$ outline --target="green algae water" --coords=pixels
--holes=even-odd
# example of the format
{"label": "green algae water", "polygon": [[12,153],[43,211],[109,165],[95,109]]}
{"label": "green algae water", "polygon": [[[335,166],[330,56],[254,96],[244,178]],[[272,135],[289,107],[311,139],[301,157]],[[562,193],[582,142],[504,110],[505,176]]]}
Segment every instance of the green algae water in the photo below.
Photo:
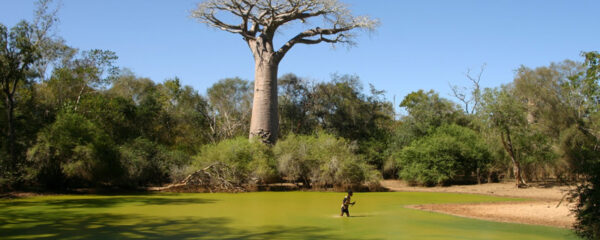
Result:
{"label": "green algae water", "polygon": [[45,196],[11,200],[0,200],[0,239],[345,239],[512,239],[540,240],[545,239],[577,239],[569,230],[550,227],[482,221],[410,209],[404,207],[413,204],[485,202],[519,200],[478,195],[438,193],[399,192],[381,193],[355,193],[353,200],[358,203],[350,208],[351,218],[339,217],[340,205],[345,194],[329,192],[258,192],[235,194],[159,194],[112,196],[90,195]]}

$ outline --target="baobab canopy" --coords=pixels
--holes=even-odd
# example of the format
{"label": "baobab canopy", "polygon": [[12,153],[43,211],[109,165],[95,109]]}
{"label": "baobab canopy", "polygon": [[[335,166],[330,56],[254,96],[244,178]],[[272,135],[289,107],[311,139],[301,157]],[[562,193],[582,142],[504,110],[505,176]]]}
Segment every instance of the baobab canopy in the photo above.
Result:
{"label": "baobab canopy", "polygon": [[[255,76],[254,97],[250,131],[250,139],[257,136],[266,143],[273,143],[277,141],[278,127],[277,102],[277,76],[278,64],[288,51],[296,44],[317,44],[323,42],[334,44],[339,43],[353,45],[353,30],[372,30],[378,25],[378,21],[367,16],[354,16],[346,5],[336,0],[208,0],[198,4],[197,9],[193,10],[191,16],[208,25],[228,32],[240,34],[247,43],[253,54],[255,61]],[[279,27],[294,22],[308,23],[307,29],[298,33],[277,49],[273,44],[274,36]],[[314,18],[320,18],[319,26],[315,26],[308,21]],[[232,23],[231,19],[237,18],[238,22]],[[233,18],[227,17],[226,14],[233,15]]]}
{"label": "baobab canopy", "polygon": [[[354,29],[372,30],[378,25],[378,21],[367,16],[353,16],[346,5],[336,0],[210,0],[199,3],[197,9],[192,11],[192,17],[196,18],[212,27],[226,31],[240,34],[245,38],[254,39],[261,34],[272,35],[280,26],[297,21],[304,23],[309,23],[310,18],[320,17],[322,26],[316,26],[298,34],[277,51],[281,58],[295,43],[314,44],[322,42],[354,44],[353,39],[354,34],[348,31]],[[229,13],[241,19],[241,23],[228,23],[223,18],[222,13]]]}

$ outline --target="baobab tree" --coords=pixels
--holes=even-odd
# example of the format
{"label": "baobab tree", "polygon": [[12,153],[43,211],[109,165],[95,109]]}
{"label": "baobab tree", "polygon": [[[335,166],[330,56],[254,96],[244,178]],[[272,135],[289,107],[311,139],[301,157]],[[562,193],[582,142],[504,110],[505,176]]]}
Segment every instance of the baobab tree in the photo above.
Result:
{"label": "baobab tree", "polygon": [[[297,44],[317,44],[322,42],[334,44],[353,44],[354,30],[372,30],[378,25],[378,21],[365,16],[354,16],[346,5],[336,0],[207,0],[197,5],[197,9],[193,10],[191,15],[209,26],[233,33],[240,34],[251,50],[255,61],[255,80],[253,104],[250,128],[250,138],[259,137],[263,142],[272,144],[276,142],[278,136],[277,95],[277,76],[279,63],[292,47]],[[296,22],[305,23],[308,29],[297,34],[278,48],[273,45],[275,34],[281,26]],[[319,24],[306,24],[312,20],[317,20]],[[228,19],[236,19],[237,23],[228,23]]]}

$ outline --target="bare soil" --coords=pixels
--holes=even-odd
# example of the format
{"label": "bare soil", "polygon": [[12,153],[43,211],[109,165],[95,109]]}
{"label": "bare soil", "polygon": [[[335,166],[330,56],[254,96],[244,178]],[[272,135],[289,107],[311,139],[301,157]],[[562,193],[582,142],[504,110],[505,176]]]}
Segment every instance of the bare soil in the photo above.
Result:
{"label": "bare soil", "polygon": [[523,202],[483,203],[465,204],[440,204],[414,205],[409,207],[422,210],[444,213],[464,217],[503,222],[542,225],[566,228],[570,228],[576,220],[570,211],[571,206],[568,201],[563,198],[569,189],[569,186],[547,186],[539,184],[533,184],[527,188],[518,188],[512,183],[495,183],[475,185],[466,185],[442,187],[420,187],[410,186],[401,181],[393,180],[385,180],[380,183],[385,187],[392,191],[425,192],[439,192],[458,193],[479,194],[506,197],[524,198],[530,200]]}

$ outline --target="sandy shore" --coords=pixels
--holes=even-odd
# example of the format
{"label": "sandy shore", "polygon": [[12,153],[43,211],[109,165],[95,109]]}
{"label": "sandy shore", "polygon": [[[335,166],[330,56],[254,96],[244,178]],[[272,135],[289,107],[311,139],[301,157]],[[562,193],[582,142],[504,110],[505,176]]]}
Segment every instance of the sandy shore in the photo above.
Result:
{"label": "sandy shore", "polygon": [[443,187],[412,187],[400,181],[392,180],[383,180],[382,185],[392,191],[442,192],[478,194],[507,197],[513,197],[530,199],[530,201],[522,202],[488,203],[464,204],[440,204],[418,205],[409,206],[412,208],[449,214],[458,216],[495,221],[552,226],[556,227],[569,228],[573,225],[575,218],[571,213],[569,204],[567,200],[563,200],[559,206],[559,203],[569,188],[564,186],[516,188],[513,183],[496,183],[476,185],[467,185]]}

